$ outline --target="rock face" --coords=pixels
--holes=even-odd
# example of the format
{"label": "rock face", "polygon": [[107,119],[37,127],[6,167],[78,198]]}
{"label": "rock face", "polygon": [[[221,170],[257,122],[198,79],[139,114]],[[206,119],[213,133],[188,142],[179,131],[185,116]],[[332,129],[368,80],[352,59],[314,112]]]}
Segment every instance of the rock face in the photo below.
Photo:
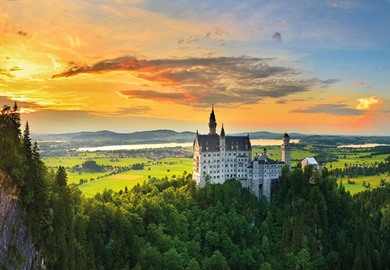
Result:
{"label": "rock face", "polygon": [[21,217],[20,204],[18,200],[19,190],[8,173],[0,168],[0,269],[40,269],[40,261],[39,257],[32,242],[32,237],[28,235],[25,220]]}

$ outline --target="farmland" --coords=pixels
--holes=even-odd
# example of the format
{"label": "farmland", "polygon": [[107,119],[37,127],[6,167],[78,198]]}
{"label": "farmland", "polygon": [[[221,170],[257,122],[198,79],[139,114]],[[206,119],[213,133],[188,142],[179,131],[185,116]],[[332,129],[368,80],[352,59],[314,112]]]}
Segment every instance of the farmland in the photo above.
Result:
{"label": "farmland", "polygon": [[[162,178],[166,177],[171,178],[180,175],[191,173],[193,164],[190,148],[184,148],[180,151],[166,150],[168,151],[160,150],[146,150],[132,151],[128,153],[120,151],[79,152],[57,157],[44,157],[43,160],[47,167],[55,169],[59,166],[65,167],[68,175],[68,183],[78,184],[81,191],[87,196],[91,196],[106,189],[111,189],[115,191],[123,190],[126,186],[129,189],[138,183],[142,183],[152,178]],[[300,162],[306,157],[316,157],[328,170],[341,169],[351,166],[373,166],[384,161],[390,154],[386,151],[379,151],[374,148],[338,148],[325,145],[315,147],[311,144],[305,143],[300,143],[292,145],[292,167],[298,166]],[[343,184],[352,194],[365,190],[368,186],[362,186],[369,184],[369,188],[379,187],[381,179],[390,182],[390,176],[386,173],[381,174],[351,177],[339,177],[338,182]],[[98,165],[105,166],[106,171],[102,172],[86,172],[73,169],[88,160],[94,160]],[[277,160],[281,160],[281,151],[279,146],[266,146],[268,156],[272,159]],[[252,152],[254,156],[263,152],[264,146],[254,146]],[[136,170],[130,169],[133,164],[144,164],[143,170]]]}

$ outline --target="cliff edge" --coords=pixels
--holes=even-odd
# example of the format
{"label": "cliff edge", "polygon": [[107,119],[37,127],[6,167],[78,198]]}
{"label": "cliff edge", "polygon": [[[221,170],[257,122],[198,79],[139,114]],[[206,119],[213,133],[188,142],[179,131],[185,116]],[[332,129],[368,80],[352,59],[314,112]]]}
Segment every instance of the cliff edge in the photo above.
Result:
{"label": "cliff edge", "polygon": [[18,200],[18,196],[20,191],[13,181],[11,177],[7,172],[0,168],[0,269],[40,269],[42,260],[40,259],[32,241],[31,235],[27,233],[26,223],[21,214],[20,202]]}

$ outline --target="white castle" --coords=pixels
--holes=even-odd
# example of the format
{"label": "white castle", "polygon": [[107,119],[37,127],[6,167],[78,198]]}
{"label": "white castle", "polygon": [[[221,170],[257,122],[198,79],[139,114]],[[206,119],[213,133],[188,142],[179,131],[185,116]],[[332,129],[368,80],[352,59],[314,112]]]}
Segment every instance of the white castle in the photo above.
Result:
{"label": "white castle", "polygon": [[271,198],[271,187],[272,181],[278,179],[281,175],[282,167],[285,165],[291,166],[291,154],[290,137],[286,132],[283,137],[282,152],[282,161],[276,161],[268,158],[265,147],[262,154],[256,156],[252,161],[252,149],[249,135],[245,136],[226,136],[223,125],[219,136],[216,132],[217,123],[215,117],[214,108],[212,108],[209,123],[209,135],[200,135],[197,131],[193,147],[194,155],[193,174],[193,178],[200,187],[204,187],[207,181],[213,184],[219,183],[223,183],[228,179],[236,179],[241,182],[242,186],[248,188],[258,197],[265,196],[269,199]]}

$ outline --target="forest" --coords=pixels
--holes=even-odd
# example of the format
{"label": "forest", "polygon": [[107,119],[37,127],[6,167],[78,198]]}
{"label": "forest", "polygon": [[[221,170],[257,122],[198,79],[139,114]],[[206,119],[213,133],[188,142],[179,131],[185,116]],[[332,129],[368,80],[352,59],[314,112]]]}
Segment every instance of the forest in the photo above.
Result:
{"label": "forest", "polygon": [[[314,174],[311,168],[290,170],[285,166],[270,203],[264,198],[258,199],[234,179],[226,181],[223,185],[207,185],[203,188],[198,188],[189,173],[170,179],[151,179],[130,189],[126,187],[118,192],[107,190],[90,198],[84,198],[76,185],[67,183],[67,176],[64,167],[59,167],[56,171],[47,169],[41,160],[38,145],[31,142],[28,122],[22,133],[17,103],[13,107],[5,106],[0,115],[0,166],[10,174],[21,191],[19,199],[29,231],[40,254],[44,258],[46,269],[276,269],[389,269],[390,262],[390,183],[384,183],[381,187],[351,196],[337,180],[333,172],[325,169],[322,174]],[[0,269],[16,264],[11,257],[9,261],[0,262]]]}

